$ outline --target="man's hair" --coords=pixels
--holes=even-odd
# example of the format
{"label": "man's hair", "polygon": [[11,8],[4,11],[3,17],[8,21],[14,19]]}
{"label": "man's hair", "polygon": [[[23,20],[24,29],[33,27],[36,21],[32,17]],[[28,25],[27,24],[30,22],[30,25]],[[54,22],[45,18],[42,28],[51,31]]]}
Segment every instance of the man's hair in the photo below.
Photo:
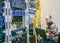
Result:
{"label": "man's hair", "polygon": [[50,18],[53,18],[51,17],[53,16],[49,15]]}

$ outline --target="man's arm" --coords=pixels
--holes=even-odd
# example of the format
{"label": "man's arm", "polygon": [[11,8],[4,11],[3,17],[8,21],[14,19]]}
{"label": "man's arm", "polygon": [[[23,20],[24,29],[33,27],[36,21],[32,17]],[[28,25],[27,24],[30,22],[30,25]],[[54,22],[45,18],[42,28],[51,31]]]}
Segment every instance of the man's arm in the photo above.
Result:
{"label": "man's arm", "polygon": [[58,32],[58,29],[56,25],[54,24],[53,24],[49,27],[51,28],[53,32]]}

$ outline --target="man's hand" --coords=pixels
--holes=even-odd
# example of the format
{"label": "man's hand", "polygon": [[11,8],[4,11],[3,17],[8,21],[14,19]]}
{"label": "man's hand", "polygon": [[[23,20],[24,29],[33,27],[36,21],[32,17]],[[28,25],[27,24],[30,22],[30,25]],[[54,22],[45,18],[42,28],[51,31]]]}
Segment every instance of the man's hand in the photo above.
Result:
{"label": "man's hand", "polygon": [[49,38],[49,34],[50,35],[47,31],[46,34],[47,38]]}

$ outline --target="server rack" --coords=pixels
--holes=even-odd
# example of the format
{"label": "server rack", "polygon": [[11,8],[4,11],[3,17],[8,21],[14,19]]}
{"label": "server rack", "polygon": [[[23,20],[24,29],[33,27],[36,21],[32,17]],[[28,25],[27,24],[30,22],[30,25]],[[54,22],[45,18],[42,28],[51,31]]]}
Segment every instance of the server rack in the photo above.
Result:
{"label": "server rack", "polygon": [[5,18],[3,14],[4,12],[4,0],[0,0],[0,43],[4,43],[5,39],[5,33],[3,32],[5,29]]}
{"label": "server rack", "polygon": [[[11,34],[12,32],[12,39],[13,37],[12,42],[13,43],[27,43],[26,40],[27,42],[26,38],[27,38],[26,34],[25,23],[24,24],[25,18],[25,13],[26,5],[25,0],[24,1],[22,0],[11,0],[10,4],[11,2],[10,6],[11,4],[11,8],[12,12],[11,11],[12,15],[12,24],[15,24],[16,26],[15,25],[16,29],[14,30],[12,30]],[[14,17],[15,17],[15,18],[14,19]],[[25,30],[25,31],[24,32],[24,30]],[[23,33],[24,33],[24,34],[23,35]]]}
{"label": "server rack", "polygon": [[[27,35],[27,37],[24,38],[28,38],[26,39],[27,42],[26,43],[30,43],[30,39],[29,38],[30,35],[29,35],[29,13],[28,14],[29,4],[27,2],[29,2],[30,0],[25,0],[23,4],[23,0],[21,1],[21,3],[19,3],[20,2],[20,0],[19,1],[18,0],[5,0],[4,2],[5,2],[5,7],[4,8],[5,10],[4,10],[4,16],[5,16],[5,33],[6,33],[6,36],[5,36],[5,43],[12,43],[12,38],[13,37],[11,32],[12,32],[11,25],[12,25],[12,18],[13,18],[13,16],[23,16],[23,19],[22,20],[23,20],[23,24],[22,24],[22,27],[26,27],[26,34],[25,35]],[[20,13],[22,12],[22,15],[20,15]],[[17,5],[18,3],[19,5]],[[22,35],[24,37],[24,35]],[[19,15],[16,15],[19,14]],[[14,4],[14,3],[16,3]],[[24,13],[24,12],[26,12]],[[26,14],[24,15],[24,14]],[[14,2],[15,1],[15,2]],[[17,1],[18,1],[18,2]],[[12,3],[11,3],[12,2]],[[16,5],[17,5],[17,6]],[[28,19],[27,18],[28,18]],[[20,28],[19,28],[20,29]],[[17,31],[17,30],[16,30]],[[19,32],[18,32],[19,33]],[[23,43],[23,42],[22,42]]]}

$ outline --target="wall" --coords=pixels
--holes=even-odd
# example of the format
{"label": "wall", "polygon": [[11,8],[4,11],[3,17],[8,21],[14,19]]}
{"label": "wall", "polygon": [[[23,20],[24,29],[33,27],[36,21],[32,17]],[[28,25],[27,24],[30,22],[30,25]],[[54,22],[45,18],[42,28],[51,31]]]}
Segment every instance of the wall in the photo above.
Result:
{"label": "wall", "polygon": [[59,29],[59,33],[60,31],[60,0],[41,0],[41,26],[44,30],[46,26],[45,19],[46,14],[47,15],[51,15],[53,19],[54,23],[55,22]]}

